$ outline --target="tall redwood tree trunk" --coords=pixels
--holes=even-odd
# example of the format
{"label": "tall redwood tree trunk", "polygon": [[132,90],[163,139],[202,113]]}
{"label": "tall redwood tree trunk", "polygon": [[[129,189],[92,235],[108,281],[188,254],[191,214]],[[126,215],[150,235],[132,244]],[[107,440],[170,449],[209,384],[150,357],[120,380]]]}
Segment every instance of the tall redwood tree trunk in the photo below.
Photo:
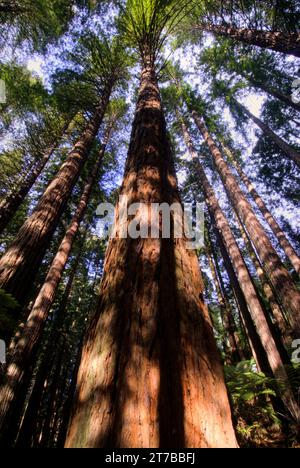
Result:
{"label": "tall redwood tree trunk", "polygon": [[282,337],[284,342],[288,345],[290,345],[292,340],[290,327],[285,316],[280,304],[275,296],[272,286],[269,282],[267,278],[255,251],[253,248],[251,241],[244,227],[240,221],[237,215],[236,216],[238,225],[244,242],[248,252],[256,271],[258,277],[261,283],[265,298],[266,298],[270,306],[271,311],[273,318]]}
{"label": "tall redwood tree trunk", "polygon": [[237,181],[208,131],[204,123],[195,111],[192,112],[194,120],[209,148],[214,160],[217,169],[220,175],[229,197],[235,209],[246,228],[267,273],[285,309],[288,313],[294,331],[296,335],[300,336],[300,293],[281,261],[277,253],[273,247],[264,229],[258,220],[250,204],[241,190]]}
{"label": "tall redwood tree trunk", "polygon": [[[130,448],[237,447],[232,424],[230,408],[221,365],[208,312],[203,301],[203,284],[195,251],[187,249],[186,240],[170,238],[122,239],[118,227],[115,237],[111,240],[107,252],[98,308],[86,339],[78,379],[77,390],[66,443],[67,448],[93,448],[98,447]],[[174,167],[154,66],[150,60],[145,60],[129,151],[121,194],[128,197],[128,204],[143,203],[150,208],[152,203],[180,203]],[[134,218],[137,223],[148,226],[149,218],[142,209]]]}
{"label": "tall redwood tree trunk", "polygon": [[9,427],[9,417],[20,392],[22,389],[22,382],[40,339],[42,331],[54,301],[59,283],[66,265],[76,236],[87,207],[88,202],[102,161],[106,145],[103,144],[98,159],[85,186],[76,212],[56,254],[44,283],[36,299],[31,312],[23,329],[19,338],[8,359],[4,384],[0,388],[0,432],[3,434]]}
{"label": "tall redwood tree trunk", "polygon": [[82,168],[89,155],[91,148],[103,119],[109,100],[112,88],[112,83],[110,83],[103,96],[101,104],[97,108],[81,137],[75,145],[67,159],[42,196],[35,210],[21,228],[13,243],[0,261],[0,288],[13,295],[21,305],[25,303],[30,287],[44,256],[46,250],[59,221],[64,208],[79,177]]}
{"label": "tall redwood tree trunk", "polygon": [[267,31],[252,29],[240,28],[236,28],[229,26],[216,25],[207,23],[205,24],[201,24],[196,28],[203,30],[214,33],[214,34],[224,36],[228,38],[248,44],[275,51],[300,57],[300,35],[298,32],[292,33],[277,31]]}
{"label": "tall redwood tree trunk", "polygon": [[186,124],[182,121],[182,129],[185,141],[194,162],[196,174],[199,179],[199,184],[202,189],[209,212],[218,232],[222,239],[233,265],[241,288],[245,297],[251,316],[254,325],[260,338],[261,343],[267,355],[269,365],[275,377],[279,383],[284,383],[285,388],[281,392],[281,397],[286,407],[297,422],[300,422],[300,409],[293,394],[284,365],[272,334],[263,309],[251,277],[237,243],[233,235],[228,222],[218,202],[213,189],[208,180],[199,159],[188,131]]}
{"label": "tall redwood tree trunk", "polygon": [[233,103],[257,125],[267,137],[271,139],[275,144],[277,146],[282,150],[288,160],[293,161],[300,168],[300,153],[293,148],[280,137],[266,124],[261,120],[254,115],[243,105],[233,98]]}
{"label": "tall redwood tree trunk", "polygon": [[224,150],[229,154],[230,160],[236,169],[239,176],[244,184],[247,188],[249,193],[259,209],[267,223],[268,223],[279,243],[297,273],[300,274],[300,258],[282,230],[274,217],[271,213],[263,200],[256,190],[254,186],[245,173],[236,159],[233,153],[223,146]]}

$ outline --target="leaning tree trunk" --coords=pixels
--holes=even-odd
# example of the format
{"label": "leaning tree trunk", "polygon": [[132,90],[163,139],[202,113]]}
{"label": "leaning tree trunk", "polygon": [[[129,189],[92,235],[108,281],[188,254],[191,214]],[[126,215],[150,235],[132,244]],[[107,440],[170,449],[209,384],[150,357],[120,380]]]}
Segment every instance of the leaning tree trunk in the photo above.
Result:
{"label": "leaning tree trunk", "polygon": [[244,227],[239,219],[237,215],[236,216],[237,222],[245,245],[247,249],[249,255],[254,266],[258,277],[261,283],[264,295],[268,302],[270,306],[271,311],[273,318],[285,344],[290,347],[292,341],[290,328],[284,313],[281,306],[278,301],[276,297],[272,287],[267,278],[255,251],[253,247],[250,239]]}
{"label": "leaning tree trunk", "polygon": [[266,205],[263,200],[258,193],[252,183],[242,169],[240,165],[231,151],[223,145],[223,149],[229,156],[230,160],[236,169],[239,176],[244,184],[247,188],[249,193],[259,209],[267,223],[268,223],[271,229],[292,265],[297,273],[300,274],[300,259],[295,250],[280,227],[276,220],[268,209]]}
{"label": "leaning tree trunk", "polygon": [[[55,142],[50,148],[48,148],[34,166],[27,177],[25,177],[18,188],[11,193],[0,202],[0,234],[6,228],[13,218],[16,212],[21,205],[35,183],[38,178],[41,174],[56,149],[59,142]],[[62,134],[64,134],[68,126],[66,125],[63,130]]]}
{"label": "leaning tree trunk", "polygon": [[81,137],[78,141],[65,162],[42,196],[35,210],[23,225],[11,246],[0,261],[0,288],[13,295],[22,306],[25,302],[33,280],[40,265],[52,236],[58,224],[64,208],[79,177],[82,168],[89,155],[91,148],[103,119],[109,100],[112,87],[111,82],[105,92],[101,103],[97,108],[94,114]]}
{"label": "leaning tree trunk", "polygon": [[2,435],[9,427],[9,416],[22,389],[22,382],[28,366],[31,362],[38,343],[39,343],[42,331],[54,301],[59,283],[66,265],[76,236],[87,207],[88,202],[104,155],[106,144],[103,144],[95,165],[84,188],[78,207],[69,227],[61,243],[57,253],[52,263],[44,283],[36,299],[31,312],[23,329],[19,338],[8,359],[4,385],[0,387],[0,431]]}
{"label": "leaning tree trunk", "polygon": [[239,28],[228,26],[217,25],[205,23],[206,24],[201,24],[194,29],[204,30],[212,33],[230,38],[237,41],[282,53],[293,55],[300,58],[300,35],[298,32],[292,33],[277,31],[266,31],[253,29]]}
{"label": "leaning tree trunk", "polygon": [[249,344],[250,349],[258,371],[263,373],[267,376],[272,376],[272,370],[269,364],[268,358],[254,324],[242,289],[238,278],[224,242],[222,236],[215,223],[215,219],[211,215],[211,221],[215,230],[217,243],[224,262],[224,266],[228,276],[236,304],[239,312],[242,325]]}
{"label": "leaning tree trunk", "polygon": [[271,282],[279,297],[281,302],[288,313],[295,335],[300,336],[300,293],[281,261],[277,253],[273,247],[264,229],[258,220],[250,204],[241,189],[238,183],[208,131],[204,123],[199,117],[196,111],[192,111],[195,122],[209,147],[217,169],[220,175],[229,197],[235,209],[246,228]]}
{"label": "leaning tree trunk", "polygon": [[[278,388],[281,394],[282,400],[295,421],[300,422],[300,409],[293,394],[285,368],[270,329],[263,309],[251,277],[225,215],[221,209],[213,189],[208,180],[199,159],[186,125],[183,119],[181,122],[184,139],[194,163],[195,172],[199,180],[199,184],[203,192],[210,214],[226,248],[235,270],[240,285],[248,305],[252,320],[254,324],[268,358],[269,365],[273,373],[279,384]],[[281,388],[284,382],[285,389]]]}
{"label": "leaning tree trunk", "polygon": [[247,108],[236,100],[237,99],[232,98],[234,105],[238,108],[254,122],[262,131],[276,146],[282,150],[286,157],[289,161],[293,161],[300,168],[300,153],[293,148],[280,137],[266,124],[258,118],[251,113]]}
{"label": "leaning tree trunk", "polygon": [[291,98],[291,97],[287,95],[282,93],[276,89],[266,84],[262,81],[258,81],[254,78],[241,71],[237,72],[256,88],[260,89],[271,96],[272,96],[277,99],[284,103],[286,105],[300,112],[300,104],[295,103]]}
{"label": "leaning tree trunk", "polygon": [[[87,336],[82,357],[75,400],[66,443],[66,448],[135,448],[236,447],[237,443],[232,426],[231,413],[221,364],[208,312],[203,300],[203,285],[196,253],[188,248],[186,238],[161,238],[161,222],[156,223],[158,238],[121,238],[130,221],[126,218],[120,227],[119,221],[121,207],[120,203],[117,210],[115,233],[108,246],[98,307]],[[154,203],[177,204],[181,206],[174,166],[154,67],[150,60],[144,66],[123,184],[121,190],[121,206],[126,197],[129,208],[133,203],[144,204],[131,219],[141,229],[149,227],[149,215]]]}
{"label": "leaning tree trunk", "polygon": [[50,374],[53,364],[60,332],[66,318],[66,311],[68,306],[80,260],[82,256],[82,252],[86,238],[87,226],[81,240],[78,252],[72,265],[67,284],[61,301],[52,326],[46,340],[45,347],[45,351],[40,359],[34,382],[22,419],[19,430],[16,444],[16,448],[30,448],[36,428],[38,416],[45,386],[45,382]]}

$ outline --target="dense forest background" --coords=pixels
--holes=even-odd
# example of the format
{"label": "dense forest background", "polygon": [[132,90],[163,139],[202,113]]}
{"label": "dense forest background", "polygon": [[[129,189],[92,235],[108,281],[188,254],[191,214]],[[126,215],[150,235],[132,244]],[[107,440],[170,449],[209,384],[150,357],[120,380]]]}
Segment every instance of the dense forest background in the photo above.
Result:
{"label": "dense forest background", "polygon": [[[300,143],[299,135],[300,117],[300,4],[295,0],[176,0],[137,0],[117,1],[77,0],[0,0],[0,338],[6,345],[6,360],[0,363],[0,446],[23,448],[100,447],[299,447],[300,421],[300,225],[299,221]],[[121,239],[102,236],[107,227],[97,209],[101,203],[112,203],[119,217],[119,195],[126,195],[131,202],[204,204],[204,244],[195,251],[186,248],[186,239]],[[139,226],[144,222],[142,213],[133,216]]]}

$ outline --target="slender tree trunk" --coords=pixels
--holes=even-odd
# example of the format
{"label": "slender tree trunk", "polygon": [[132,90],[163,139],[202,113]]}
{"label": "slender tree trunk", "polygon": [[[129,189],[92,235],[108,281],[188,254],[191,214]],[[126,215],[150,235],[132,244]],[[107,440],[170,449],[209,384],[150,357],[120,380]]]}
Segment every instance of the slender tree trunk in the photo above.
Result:
{"label": "slender tree trunk", "polygon": [[238,352],[239,360],[240,361],[246,360],[246,358],[243,347],[241,343],[237,328],[230,304],[230,302],[226,289],[223,279],[218,261],[218,257],[217,253],[214,248],[213,250],[212,248],[212,254],[214,261],[215,266],[223,296],[224,296],[230,308],[228,317],[228,322],[233,332],[233,334],[237,348]]}
{"label": "slender tree trunk", "polygon": [[291,330],[289,330],[289,325],[286,319],[281,307],[276,298],[271,285],[269,283],[268,279],[265,274],[255,251],[253,248],[251,241],[244,227],[239,219],[237,215],[236,216],[238,225],[244,242],[250,257],[257,273],[257,275],[262,285],[263,291],[265,297],[269,303],[272,314],[278,329],[280,332],[284,342],[288,345],[290,345],[292,340],[291,335]]}
{"label": "slender tree trunk", "polygon": [[182,129],[185,141],[194,162],[195,171],[199,180],[199,184],[203,191],[210,214],[226,248],[235,270],[239,283],[244,295],[254,324],[268,358],[269,365],[275,377],[280,384],[284,382],[285,388],[281,392],[281,397],[286,407],[294,419],[298,422],[300,421],[300,409],[293,394],[285,368],[270,329],[263,309],[251,277],[225,215],[221,209],[213,189],[208,180],[199,159],[184,121],[182,119]]}
{"label": "slender tree trunk", "polygon": [[44,390],[44,385],[48,375],[50,375],[51,370],[55,353],[57,353],[56,348],[59,338],[59,332],[64,322],[67,308],[72,291],[75,277],[82,254],[84,244],[86,237],[87,227],[80,243],[79,251],[72,265],[67,284],[57,312],[55,320],[46,343],[44,355],[42,357],[38,367],[34,383],[29,400],[22,419],[18,436],[16,448],[26,448],[30,447],[34,435],[34,431],[36,427],[36,423]]}
{"label": "slender tree trunk", "polygon": [[234,332],[234,324],[232,323],[231,312],[231,308],[223,292],[220,284],[218,275],[212,254],[212,250],[210,241],[208,241],[207,256],[216,291],[218,299],[219,304],[221,309],[221,316],[224,328],[225,334],[225,348],[226,358],[228,365],[232,365],[240,360],[240,357],[236,340]]}
{"label": "slender tree trunk", "polygon": [[235,157],[233,153],[227,148],[223,146],[224,150],[229,156],[230,160],[236,169],[238,174],[243,182],[247,188],[249,193],[259,209],[278,241],[295,270],[300,275],[300,259],[295,250],[280,227],[276,220],[268,209],[266,205],[263,200],[258,193],[252,183],[242,169]]}
{"label": "slender tree trunk", "polygon": [[281,92],[266,84],[262,81],[258,81],[254,78],[241,71],[237,72],[253,85],[253,86],[263,91],[284,103],[286,105],[300,112],[300,104],[294,103],[290,96],[281,93]]}
{"label": "slender tree trunk", "polygon": [[[272,371],[269,365],[268,359],[250,315],[244,295],[233,267],[221,235],[216,228],[216,234],[217,240],[228,276],[229,277],[234,294],[237,305],[239,310],[242,323],[251,349],[252,355],[256,363],[257,370],[264,373],[268,377],[272,377]],[[276,397],[270,395],[270,402],[275,412],[285,424],[286,420],[286,412],[284,402]]]}
{"label": "slender tree trunk", "polygon": [[69,422],[72,409],[73,400],[74,400],[79,369],[80,368],[81,358],[82,352],[81,354],[83,343],[83,338],[79,344],[77,357],[76,359],[74,368],[72,373],[71,384],[68,391],[68,397],[64,403],[61,418],[61,424],[59,430],[57,441],[57,448],[63,448],[66,440]]}
{"label": "slender tree trunk", "polygon": [[[16,190],[11,193],[0,202],[0,234],[5,229],[10,222],[28,194],[38,178],[41,174],[56,149],[59,142],[55,142],[52,147],[46,150],[42,156],[33,167],[29,174],[22,182],[20,186],[18,186]],[[64,127],[62,134],[64,134],[68,126]]]}
{"label": "slender tree trunk", "polygon": [[285,309],[289,314],[289,318],[296,336],[300,336],[300,293],[284,266],[266,234],[264,229],[258,220],[250,204],[241,190],[235,177],[232,173],[204,124],[195,111],[192,114],[194,118],[195,122],[209,147],[218,171],[232,203],[241,220],[245,226],[250,236],[254,246],[271,281]]}
{"label": "slender tree trunk", "polygon": [[43,417],[43,424],[39,441],[38,448],[51,448],[50,445],[51,431],[53,423],[53,419],[57,408],[59,389],[59,385],[61,373],[61,370],[63,359],[62,347],[58,346],[58,351],[56,354],[54,361],[54,370],[48,390],[48,398],[45,417]]}
{"label": "slender tree trunk", "polygon": [[237,99],[232,98],[234,104],[245,114],[261,129],[264,134],[274,142],[274,144],[280,148],[286,156],[287,159],[294,162],[300,168],[300,153],[293,148],[280,137],[266,124],[258,118],[251,113],[247,108],[236,100]]}
{"label": "slender tree trunk", "polygon": [[[232,424],[230,408],[221,364],[208,312],[203,301],[203,285],[196,253],[188,249],[185,238],[175,239],[172,233],[171,238],[121,239],[122,226],[118,224],[121,208],[119,204],[116,219],[115,235],[111,240],[107,252],[98,308],[87,335],[78,377],[77,390],[66,443],[66,448],[136,448],[237,447]],[[129,207],[134,203],[144,203],[147,209],[139,209],[133,220],[140,226],[149,227],[149,211],[154,203],[180,204],[177,182],[154,66],[149,59],[144,66],[121,195],[127,198]],[[162,229],[159,221],[157,227]]]}
{"label": "slender tree trunk", "polygon": [[6,381],[0,390],[0,424],[1,432],[6,431],[6,425],[9,424],[9,417],[11,409],[19,394],[27,365],[31,362],[31,357],[34,352],[39,341],[46,320],[52,307],[61,278],[67,262],[76,236],[81,222],[86,210],[87,206],[104,154],[106,143],[102,147],[96,163],[86,184],[77,209],[63,240],[53,261],[44,283],[36,299],[30,314],[19,339],[8,360],[6,376]]}
{"label": "slender tree trunk", "polygon": [[11,246],[0,261],[0,288],[13,295],[22,306],[26,300],[33,280],[44,256],[45,251],[58,224],[64,208],[79,177],[82,168],[89,155],[91,148],[103,119],[107,106],[112,87],[112,82],[107,88],[102,100],[86,129],[56,176],[52,181],[41,198],[35,210],[22,227]]}
{"label": "slender tree trunk", "polygon": [[224,261],[224,265],[231,285],[242,323],[251,351],[253,357],[258,371],[263,373],[268,376],[272,376],[273,375],[266,352],[262,344],[252,319],[244,294],[227,250],[225,244],[219,231],[215,224],[215,221],[212,216],[212,222],[215,228],[217,241],[222,256]]}
{"label": "slender tree trunk", "polygon": [[290,33],[278,31],[267,31],[252,29],[237,28],[226,26],[210,24],[206,23],[207,24],[201,24],[195,28],[197,29],[204,30],[212,33],[230,38],[237,41],[282,53],[292,55],[296,57],[300,57],[300,35],[298,32]]}

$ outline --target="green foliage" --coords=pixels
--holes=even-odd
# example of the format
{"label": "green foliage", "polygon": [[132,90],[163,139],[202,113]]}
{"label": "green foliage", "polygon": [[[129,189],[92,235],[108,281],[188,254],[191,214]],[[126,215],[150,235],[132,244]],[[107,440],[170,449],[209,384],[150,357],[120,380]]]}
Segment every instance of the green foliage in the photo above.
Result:
{"label": "green foliage", "polygon": [[143,60],[151,60],[154,64],[165,42],[176,26],[186,14],[189,2],[185,0],[127,0],[125,8],[122,8],[122,13],[119,22],[119,27],[123,34],[128,44],[136,49]]}
{"label": "green foliage", "polygon": [[16,326],[17,322],[14,316],[14,312],[19,306],[17,302],[11,295],[0,289],[0,338],[6,340],[6,336],[10,336]]}
{"label": "green foliage", "polygon": [[227,366],[225,368],[225,374],[228,388],[235,404],[239,405],[250,401],[254,401],[262,395],[271,395],[275,396],[274,385],[276,388],[276,384],[275,380],[267,377],[262,373],[258,373],[255,369],[254,361],[244,361],[233,367]]}
{"label": "green foliage", "polygon": [[82,3],[72,0],[24,0],[20,1],[10,0],[1,0],[0,5],[0,33],[4,40],[10,36],[9,31],[14,30],[14,41],[18,44],[25,40],[27,40],[35,50],[43,51],[48,44],[61,36],[67,29],[73,17],[76,4]]}
{"label": "green foliage", "polygon": [[61,72],[56,73],[53,77],[55,93],[60,99],[63,109],[67,109],[70,105],[81,110],[92,109],[96,105],[108,82],[125,87],[129,77],[128,73],[128,69],[133,63],[132,58],[120,43],[120,38],[117,36],[110,40],[105,35],[88,32],[80,38],[74,51],[65,55],[70,65]]}

